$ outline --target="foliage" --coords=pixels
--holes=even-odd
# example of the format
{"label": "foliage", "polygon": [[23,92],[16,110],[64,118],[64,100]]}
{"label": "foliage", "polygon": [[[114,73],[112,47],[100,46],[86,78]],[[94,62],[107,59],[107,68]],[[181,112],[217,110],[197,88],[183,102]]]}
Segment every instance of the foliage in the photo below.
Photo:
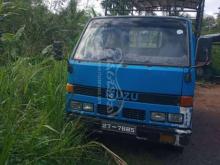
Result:
{"label": "foliage", "polygon": [[90,17],[96,15],[94,10],[89,11],[77,10],[77,0],[70,0],[66,8],[60,8],[57,11],[49,9],[44,0],[8,0],[7,2],[0,0],[0,77],[0,164],[106,164],[116,160],[113,154],[113,159],[109,159],[109,157],[104,146],[98,143],[88,141],[85,134],[86,129],[77,120],[70,122],[64,122],[65,96],[66,66],[63,61],[59,62],[54,61],[50,56],[52,51],[52,42],[58,40],[65,43],[66,53],[70,52],[74,46],[85,24]]}
{"label": "foliage", "polygon": [[[220,33],[220,10],[218,14],[217,12],[217,18],[215,18],[212,16],[205,16],[203,23],[202,34],[211,34]],[[220,75],[220,45],[218,45],[213,47],[212,56],[212,60],[211,69],[215,75]]]}
{"label": "foliage", "polygon": [[[0,21],[1,25],[0,30],[0,54],[1,52],[0,60],[0,64],[5,62],[5,60],[9,60],[9,61],[15,56],[19,44],[18,44],[24,30],[24,27],[21,27],[17,32],[17,33],[10,31],[10,32],[5,30],[8,28],[9,28],[8,22],[12,17],[16,17],[16,16],[20,10],[20,8],[19,8],[12,3],[10,2],[5,2],[2,0],[0,0]],[[5,54],[5,56],[2,55]],[[1,33],[4,32],[3,34]]]}
{"label": "foliage", "polygon": [[[90,17],[90,13],[86,11],[77,9],[77,0],[70,0],[66,8],[60,8],[59,12],[54,12],[53,10],[49,10],[49,7],[41,0],[11,0],[6,6],[2,0],[0,2],[0,14],[3,19],[1,22],[1,27],[0,29],[4,34],[3,38],[1,38],[1,43],[2,47],[0,63],[5,63],[9,60],[14,60],[19,56],[34,56],[38,55],[46,48],[50,45],[56,40],[63,41],[65,44],[66,55],[71,52],[85,24]],[[16,34],[20,34],[18,39],[16,41],[14,35]]]}
{"label": "foliage", "polygon": [[[99,148],[97,143],[89,142],[85,139],[85,129],[79,124],[78,120],[71,122],[64,122],[65,96],[65,92],[64,88],[65,84],[66,74],[62,74],[66,69],[64,62],[56,62],[52,59],[44,59],[20,58],[14,63],[8,64],[7,66],[1,67],[0,74],[0,163],[3,164],[80,164],[103,164],[103,161],[108,163],[108,160],[103,149]],[[98,157],[102,155],[102,160]]]}
{"label": "foliage", "polygon": [[[69,0],[68,5],[64,8],[59,7],[64,1],[56,0],[54,6],[57,10],[50,10],[43,0],[4,0],[0,0],[0,164],[106,164],[111,161],[107,158],[106,153],[100,146],[108,150],[100,144],[88,141],[85,137],[85,128],[79,124],[77,120],[69,123],[64,121],[65,97],[65,92],[66,69],[64,61],[56,62],[50,57],[52,50],[52,43],[57,40],[65,42],[65,54],[70,53],[75,45],[84,26],[88,19],[97,15],[93,9],[88,11],[82,10],[78,10],[76,0]],[[220,53],[218,48],[215,51],[213,67],[216,73],[220,71]],[[127,2],[123,0],[116,8],[119,11],[112,11],[112,15],[122,14],[125,15],[129,12],[121,13],[122,9],[131,9],[131,4],[127,3],[123,6],[122,2]],[[220,17],[215,21],[218,26],[208,29],[204,28],[204,33],[220,32]],[[110,2],[109,6],[115,6],[114,2]],[[105,6],[106,0],[103,0],[102,5]],[[209,25],[214,22],[208,21]],[[204,27],[208,24],[205,22]],[[110,154],[116,156],[109,151]]]}
{"label": "foliage", "polygon": [[118,1],[103,0],[102,3],[102,5],[104,9],[106,8],[111,9],[110,14],[113,15],[127,15],[131,14],[131,10],[133,7],[133,5],[131,1],[122,0]]}
{"label": "foliage", "polygon": [[214,46],[213,49],[213,58],[212,56],[213,59],[212,66],[211,66],[213,71],[215,75],[220,75],[220,45],[216,46]]}

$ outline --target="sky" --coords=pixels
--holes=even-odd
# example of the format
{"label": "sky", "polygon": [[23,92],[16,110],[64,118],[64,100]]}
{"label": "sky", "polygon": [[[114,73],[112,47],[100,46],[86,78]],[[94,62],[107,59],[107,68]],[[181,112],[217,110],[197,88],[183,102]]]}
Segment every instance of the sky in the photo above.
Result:
{"label": "sky", "polygon": [[205,9],[205,13],[209,15],[216,15],[215,12],[216,14],[219,10],[218,9],[220,6],[220,0],[206,0]]}
{"label": "sky", "polygon": [[[218,9],[220,6],[220,0],[206,0],[205,9],[205,14],[210,15],[216,16],[216,14],[219,10]],[[104,12],[103,9],[102,9],[100,4],[101,0],[80,0],[79,2],[80,8],[85,8],[86,6],[89,7],[94,7],[94,8],[97,12],[102,14],[103,16]]]}

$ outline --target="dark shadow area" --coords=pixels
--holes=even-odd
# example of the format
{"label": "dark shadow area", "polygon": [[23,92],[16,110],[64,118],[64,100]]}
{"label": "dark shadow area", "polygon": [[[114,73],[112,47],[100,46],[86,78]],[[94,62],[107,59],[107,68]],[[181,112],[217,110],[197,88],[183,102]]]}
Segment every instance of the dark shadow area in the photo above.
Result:
{"label": "dark shadow area", "polygon": [[183,165],[187,164],[192,165],[196,164],[200,165],[208,165],[206,164],[216,165],[220,164],[220,128],[219,130],[220,122],[220,113],[215,114],[211,111],[208,113],[195,110],[194,117],[194,122],[193,133],[190,144],[184,148],[183,152],[182,152],[173,146],[150,142],[122,136],[109,134],[97,135],[95,136],[96,140],[102,143],[122,158],[129,164],[136,164],[140,165],[151,164],[157,164],[174,165],[178,164]]}
{"label": "dark shadow area", "polygon": [[170,145],[155,143],[142,140],[138,140],[134,138],[121,136],[117,135],[108,134],[105,134],[101,135],[96,135],[97,140],[105,145],[122,158],[129,164],[139,164],[137,165],[146,164],[163,164],[167,162],[170,163],[170,159],[175,159],[180,156],[182,155],[181,151],[174,147]]}
{"label": "dark shadow area", "polygon": [[193,121],[193,132],[190,143],[184,150],[182,153],[175,148],[169,145],[165,145],[156,143],[152,143],[147,141],[137,140],[136,139],[122,136],[107,134],[95,136],[97,140],[105,145],[122,158],[130,165],[144,165],[151,164],[174,165],[220,165],[220,106],[219,101],[220,91],[220,87],[208,87],[206,88],[202,87],[198,87],[197,91],[194,108]]}

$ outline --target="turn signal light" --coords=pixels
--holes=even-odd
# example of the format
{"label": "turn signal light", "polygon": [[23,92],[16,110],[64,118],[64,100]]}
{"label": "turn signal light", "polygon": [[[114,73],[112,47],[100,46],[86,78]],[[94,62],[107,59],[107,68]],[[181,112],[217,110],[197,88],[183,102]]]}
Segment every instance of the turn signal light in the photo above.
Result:
{"label": "turn signal light", "polygon": [[162,135],[164,134],[160,135],[160,142],[164,143],[173,144],[175,143],[175,137],[171,135]]}
{"label": "turn signal light", "polygon": [[183,107],[192,107],[193,105],[193,97],[189,96],[182,96],[180,99],[180,106]]}
{"label": "turn signal light", "polygon": [[66,91],[70,93],[73,93],[74,91],[74,86],[71,84],[67,83],[66,87]]}

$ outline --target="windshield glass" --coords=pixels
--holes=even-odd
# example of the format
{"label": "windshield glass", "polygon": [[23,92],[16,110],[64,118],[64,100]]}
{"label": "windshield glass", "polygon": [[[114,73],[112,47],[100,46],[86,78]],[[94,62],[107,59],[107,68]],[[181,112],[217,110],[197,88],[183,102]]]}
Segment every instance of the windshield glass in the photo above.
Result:
{"label": "windshield glass", "polygon": [[81,60],[92,61],[111,62],[115,63],[136,64],[157,65],[180,66],[189,66],[189,59],[186,24],[185,21],[178,20],[174,19],[162,18],[158,19],[152,18],[108,18],[106,19],[96,19],[90,22],[79,44],[75,53],[74,59]]}

